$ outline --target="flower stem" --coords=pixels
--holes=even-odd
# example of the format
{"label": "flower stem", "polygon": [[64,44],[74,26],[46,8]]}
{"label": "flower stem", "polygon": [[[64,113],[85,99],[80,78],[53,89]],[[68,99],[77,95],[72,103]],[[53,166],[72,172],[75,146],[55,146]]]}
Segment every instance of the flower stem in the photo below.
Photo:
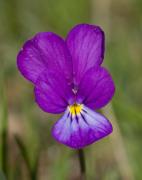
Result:
{"label": "flower stem", "polygon": [[80,169],[81,177],[80,175],[81,179],[80,177],[81,180],[86,180],[86,171],[85,162],[85,158],[83,149],[79,149],[78,152],[78,156],[80,165]]}

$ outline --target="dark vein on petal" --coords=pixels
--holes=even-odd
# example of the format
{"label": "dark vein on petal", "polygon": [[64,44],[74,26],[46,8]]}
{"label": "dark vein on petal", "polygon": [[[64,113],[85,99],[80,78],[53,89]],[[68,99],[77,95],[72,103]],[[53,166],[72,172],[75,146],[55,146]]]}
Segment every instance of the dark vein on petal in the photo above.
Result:
{"label": "dark vein on petal", "polygon": [[85,110],[83,109],[82,109],[83,112],[87,114],[89,113]]}
{"label": "dark vein on petal", "polygon": [[72,114],[70,114],[71,124],[73,121]]}
{"label": "dark vein on petal", "polygon": [[76,114],[75,118],[77,122],[78,123],[79,123],[78,116]]}
{"label": "dark vein on petal", "polygon": [[81,116],[85,123],[89,126],[90,126],[86,120],[82,113],[80,113]]}

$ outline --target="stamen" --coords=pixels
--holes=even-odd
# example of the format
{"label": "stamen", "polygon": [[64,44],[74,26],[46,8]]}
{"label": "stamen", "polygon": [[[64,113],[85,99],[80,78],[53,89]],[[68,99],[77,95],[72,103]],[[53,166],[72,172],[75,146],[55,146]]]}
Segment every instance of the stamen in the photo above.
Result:
{"label": "stamen", "polygon": [[70,106],[69,105],[69,110],[72,115],[74,116],[81,113],[83,106],[82,104],[74,104]]}

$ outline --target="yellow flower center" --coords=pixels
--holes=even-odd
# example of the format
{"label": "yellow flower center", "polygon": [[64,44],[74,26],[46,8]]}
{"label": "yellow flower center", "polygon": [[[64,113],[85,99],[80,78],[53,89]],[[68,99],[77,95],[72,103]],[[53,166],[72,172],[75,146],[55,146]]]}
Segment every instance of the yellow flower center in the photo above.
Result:
{"label": "yellow flower center", "polygon": [[69,110],[72,115],[76,115],[81,113],[83,106],[82,104],[74,104],[70,106],[69,105]]}

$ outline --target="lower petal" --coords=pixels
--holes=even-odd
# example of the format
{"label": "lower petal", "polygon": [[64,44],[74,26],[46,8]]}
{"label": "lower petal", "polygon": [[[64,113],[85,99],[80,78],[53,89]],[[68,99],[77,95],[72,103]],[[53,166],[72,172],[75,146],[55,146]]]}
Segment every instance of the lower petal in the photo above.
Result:
{"label": "lower petal", "polygon": [[71,107],[68,107],[63,116],[63,117],[56,122],[52,130],[52,133],[54,137],[57,141],[70,147],[75,149],[79,149],[84,147],[97,141],[101,139],[106,136],[112,132],[112,126],[111,124],[105,117],[98,113],[90,109],[84,105],[79,105],[77,106],[81,106],[80,111],[72,111]]}

